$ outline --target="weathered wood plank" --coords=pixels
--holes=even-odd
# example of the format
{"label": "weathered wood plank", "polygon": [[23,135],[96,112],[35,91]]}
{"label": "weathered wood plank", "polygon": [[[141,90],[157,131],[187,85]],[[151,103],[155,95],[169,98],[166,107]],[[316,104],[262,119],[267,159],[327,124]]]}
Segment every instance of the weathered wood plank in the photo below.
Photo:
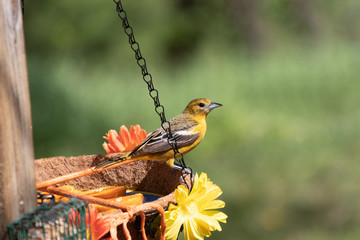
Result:
{"label": "weathered wood plank", "polygon": [[36,196],[34,170],[34,158],[32,136],[32,130],[30,101],[27,72],[26,63],[22,13],[19,0],[0,0],[0,240],[5,236],[7,224],[15,220],[28,211],[36,206]]}

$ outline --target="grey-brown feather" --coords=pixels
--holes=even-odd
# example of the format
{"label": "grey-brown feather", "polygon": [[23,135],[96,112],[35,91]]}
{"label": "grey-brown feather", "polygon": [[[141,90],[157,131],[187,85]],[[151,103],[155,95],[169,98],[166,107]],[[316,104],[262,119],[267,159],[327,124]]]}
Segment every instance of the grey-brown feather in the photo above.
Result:
{"label": "grey-brown feather", "polygon": [[[171,149],[171,147],[168,142],[168,135],[166,131],[161,127],[156,130],[147,136],[147,138],[134,149],[129,155],[133,157],[142,156],[148,154],[158,153],[165,152]],[[173,138],[176,138],[177,147],[180,148],[185,146],[191,144],[196,141],[199,136],[199,132],[191,133],[191,129],[199,123],[191,118],[188,118],[183,115],[180,115],[170,120],[170,125]],[[186,121],[186,125],[182,124]],[[182,134],[181,132],[186,133],[187,134]]]}

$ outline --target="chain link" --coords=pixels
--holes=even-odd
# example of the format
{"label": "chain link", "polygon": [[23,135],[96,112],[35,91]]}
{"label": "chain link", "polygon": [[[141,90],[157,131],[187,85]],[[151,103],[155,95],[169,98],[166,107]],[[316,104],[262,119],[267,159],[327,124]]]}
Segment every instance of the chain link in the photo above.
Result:
{"label": "chain link", "polygon": [[131,48],[134,52],[137,63],[141,70],[142,75],[143,79],[147,85],[150,96],[153,100],[156,112],[160,118],[162,124],[162,128],[167,132],[168,136],[167,140],[174,152],[174,158],[177,163],[184,169],[188,168],[192,172],[190,168],[186,166],[183,155],[178,148],[176,139],[172,135],[170,122],[166,120],[164,106],[160,103],[158,90],[154,86],[152,79],[152,75],[148,71],[145,60],[141,53],[139,43],[135,40],[133,28],[130,25],[127,16],[127,14],[124,10],[122,5],[121,0],[113,0],[116,5],[116,10],[119,16],[122,21],[122,26],[126,35],[128,36],[129,42]]}

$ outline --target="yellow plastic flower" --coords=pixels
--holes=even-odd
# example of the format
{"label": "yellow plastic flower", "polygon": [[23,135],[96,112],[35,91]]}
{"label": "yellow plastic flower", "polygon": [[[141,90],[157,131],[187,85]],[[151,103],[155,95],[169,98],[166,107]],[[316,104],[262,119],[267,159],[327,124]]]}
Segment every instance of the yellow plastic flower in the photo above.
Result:
{"label": "yellow plastic flower", "polygon": [[210,236],[212,231],[216,230],[221,231],[222,229],[218,221],[226,223],[227,215],[214,209],[224,208],[225,204],[222,200],[216,200],[216,198],[222,194],[221,189],[215,184],[208,179],[206,173],[201,173],[200,177],[196,173],[193,187],[189,195],[188,189],[181,185],[175,190],[175,198],[177,205],[170,204],[168,209],[165,213],[166,223],[166,239],[176,239],[182,224],[184,227],[184,235],[186,240],[199,239],[203,239]]}

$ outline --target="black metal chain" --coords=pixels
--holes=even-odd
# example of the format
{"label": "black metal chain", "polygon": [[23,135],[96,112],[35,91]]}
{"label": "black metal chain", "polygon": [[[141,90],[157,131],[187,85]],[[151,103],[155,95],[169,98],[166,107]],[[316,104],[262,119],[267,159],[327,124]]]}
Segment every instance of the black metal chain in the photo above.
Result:
{"label": "black metal chain", "polygon": [[140,51],[139,43],[135,40],[133,28],[130,25],[127,16],[127,14],[124,10],[122,5],[121,0],[113,0],[116,5],[116,10],[119,16],[122,21],[122,26],[125,32],[129,39],[129,43],[131,48],[135,54],[135,58],[139,67],[141,68],[141,72],[144,80],[148,87],[149,95],[153,100],[155,108],[155,112],[159,115],[162,125],[162,128],[167,132],[168,136],[167,140],[174,152],[174,158],[177,163],[184,169],[189,169],[192,174],[192,171],[185,163],[183,156],[183,154],[179,151],[176,140],[173,136],[171,130],[171,126],[170,122],[166,119],[164,106],[160,104],[158,90],[154,88],[152,79],[152,75],[147,71],[146,61],[142,55]]}

